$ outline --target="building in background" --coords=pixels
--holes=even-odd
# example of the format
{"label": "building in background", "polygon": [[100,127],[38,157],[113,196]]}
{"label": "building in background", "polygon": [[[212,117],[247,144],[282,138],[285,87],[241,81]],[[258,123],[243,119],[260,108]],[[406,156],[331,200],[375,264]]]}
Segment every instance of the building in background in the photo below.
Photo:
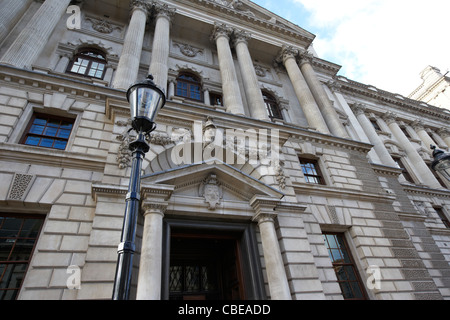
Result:
{"label": "building in background", "polygon": [[409,98],[416,100],[422,101],[429,104],[442,108],[450,109],[450,77],[447,77],[448,71],[443,75],[440,70],[436,68],[431,66],[427,66],[420,74],[422,80],[422,84],[412,92],[409,96]]}
{"label": "building in background", "polygon": [[431,143],[448,152],[450,144],[450,111],[338,76],[339,66],[310,52],[315,35],[247,0],[93,1],[48,0],[5,0],[0,3],[0,278],[0,299],[111,299],[130,170],[130,114],[125,92],[130,85],[151,73],[167,94],[168,102],[157,118],[158,127],[149,139],[151,149],[144,162],[132,295],[135,299],[385,299],[450,299],[450,184],[431,170]]}

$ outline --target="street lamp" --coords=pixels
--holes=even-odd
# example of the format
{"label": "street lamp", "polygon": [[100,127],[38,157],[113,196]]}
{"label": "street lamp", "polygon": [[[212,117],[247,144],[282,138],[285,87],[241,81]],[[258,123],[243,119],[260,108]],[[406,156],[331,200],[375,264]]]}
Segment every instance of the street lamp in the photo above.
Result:
{"label": "street lamp", "polygon": [[131,282],[133,258],[135,250],[135,238],[137,219],[139,211],[140,197],[140,182],[141,178],[142,162],[145,155],[150,149],[150,148],[144,137],[156,129],[155,119],[159,111],[164,107],[166,100],[164,92],[154,84],[152,75],[149,75],[144,81],[136,83],[130,87],[127,93],[127,97],[130,107],[132,123],[132,127],[137,133],[137,139],[130,144],[129,148],[133,153],[132,167],[128,191],[126,198],[126,204],[121,239],[121,241],[118,247],[118,258],[113,293],[113,300],[128,300]]}
{"label": "street lamp", "polygon": [[450,153],[447,153],[442,150],[438,149],[437,148],[437,147],[432,145],[430,149],[433,149],[433,154],[434,160],[431,165],[432,169],[440,173],[449,181],[450,181]]}

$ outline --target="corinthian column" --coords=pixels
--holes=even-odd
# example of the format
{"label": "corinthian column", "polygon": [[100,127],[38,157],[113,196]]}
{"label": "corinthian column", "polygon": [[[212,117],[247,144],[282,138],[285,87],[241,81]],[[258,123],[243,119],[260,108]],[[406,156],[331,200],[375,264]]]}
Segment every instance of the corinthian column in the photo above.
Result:
{"label": "corinthian column", "polygon": [[164,214],[168,205],[168,200],[172,194],[175,187],[172,186],[159,185],[153,188],[144,188],[143,192],[144,196],[144,200],[142,206],[144,213],[144,224],[139,272],[137,288],[137,300],[160,300],[161,296],[162,251],[162,235]]}
{"label": "corinthian column", "polygon": [[245,114],[236,72],[229,42],[230,40],[230,36],[233,31],[231,28],[225,25],[220,25],[216,24],[212,36],[216,43],[218,53],[219,65],[221,74],[224,105],[227,111],[234,114],[241,115]]}
{"label": "corinthian column", "polygon": [[259,196],[255,196],[249,201],[256,213],[253,220],[258,222],[260,232],[265,263],[271,299],[274,300],[291,300],[291,295],[282,257],[274,224],[274,218],[276,217],[276,213],[273,208],[277,205],[278,201],[273,199],[267,199]]}
{"label": "corinthian column", "polygon": [[0,44],[4,40],[11,30],[28,8],[33,0],[5,0],[0,3]]}
{"label": "corinthian column", "polygon": [[65,13],[71,0],[46,0],[31,19],[15,40],[11,46],[6,52],[0,61],[3,64],[8,64],[20,68],[30,68],[47,44],[50,37],[56,26]]}
{"label": "corinthian column", "polygon": [[438,189],[443,187],[440,184],[434,176],[430,169],[425,163],[422,158],[398,125],[396,121],[396,115],[390,112],[385,115],[383,119],[385,120],[397,141],[404,149],[408,157],[415,168],[415,172],[422,182],[424,183],[429,187]]}
{"label": "corinthian column", "polygon": [[166,5],[156,4],[155,8],[157,12],[156,20],[156,24],[152,49],[152,54],[149,73],[153,75],[155,80],[155,84],[162,88],[164,92],[167,92],[168,72],[169,45],[170,43],[170,31],[171,19],[175,13],[175,9],[171,8]]}
{"label": "corinthian column", "polygon": [[251,39],[251,35],[244,31],[235,31],[235,39],[234,43],[236,50],[237,56],[241,71],[241,74],[243,78],[244,86],[249,105],[250,112],[252,117],[261,120],[270,120],[265,105],[264,100],[254,66],[248,48],[248,40]]}
{"label": "corinthian column", "polygon": [[344,138],[350,138],[341,122],[337,113],[333,106],[332,102],[328,97],[314,70],[311,65],[312,57],[313,56],[305,52],[301,54],[301,59],[300,68],[311,91],[316,100],[321,111],[324,119],[327,124],[329,129],[333,135]]}
{"label": "corinthian column", "polygon": [[436,145],[436,143],[428,134],[425,129],[422,121],[421,120],[417,120],[412,123],[412,127],[416,132],[424,144],[424,148],[428,150],[431,155],[433,151],[430,146],[432,145]]}
{"label": "corinthian column", "polygon": [[365,114],[366,108],[364,105],[358,103],[353,105],[353,111],[356,116],[358,121],[369,140],[374,146],[373,148],[381,161],[383,165],[394,167],[397,167],[397,165],[389,153],[384,144],[382,140],[378,135],[375,129],[370,121]]}
{"label": "corinthian column", "polygon": [[132,8],[132,13],[131,18],[125,38],[123,47],[113,84],[113,87],[117,89],[128,89],[137,79],[142,51],[144,35],[148,12],[148,5],[146,1],[140,0],[133,0],[131,4]]}
{"label": "corinthian column", "polygon": [[311,127],[322,133],[331,134],[317,104],[316,103],[307,83],[298,66],[296,58],[299,52],[295,48],[284,46],[283,47],[276,61],[284,64],[295,91],[308,123]]}

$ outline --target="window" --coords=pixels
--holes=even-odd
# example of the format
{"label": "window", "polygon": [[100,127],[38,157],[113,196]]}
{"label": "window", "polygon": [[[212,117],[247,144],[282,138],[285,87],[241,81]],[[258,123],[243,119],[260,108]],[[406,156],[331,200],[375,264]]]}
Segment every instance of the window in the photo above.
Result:
{"label": "window", "polygon": [[71,119],[41,114],[35,114],[30,122],[30,123],[23,138],[21,143],[27,145],[56,149],[61,150],[65,150],[72,130],[74,121]]}
{"label": "window", "polygon": [[221,94],[215,93],[210,93],[210,100],[212,105],[215,106],[223,106],[223,98]]}
{"label": "window", "polygon": [[444,213],[443,209],[438,207],[436,207],[434,208],[438,215],[442,221],[444,223],[445,227],[450,229],[450,222],[446,215]]}
{"label": "window", "polygon": [[176,90],[176,95],[182,97],[198,101],[203,101],[203,98],[200,79],[194,75],[185,73],[179,75],[177,79]]}
{"label": "window", "polygon": [[334,269],[335,271],[338,282],[345,300],[366,300],[367,296],[353,259],[350,253],[348,246],[342,233],[324,233],[323,236],[326,247]]}
{"label": "window", "polygon": [[0,214],[0,300],[15,300],[20,289],[26,272],[37,240],[44,220],[44,216],[28,215],[14,215]]}
{"label": "window", "polygon": [[398,164],[398,166],[402,169],[403,173],[402,173],[405,179],[409,182],[413,184],[415,184],[414,180],[413,179],[405,167],[401,159],[402,158],[396,157],[392,157],[394,161]]}
{"label": "window", "polygon": [[411,139],[411,137],[409,133],[406,128],[407,127],[402,127],[399,129],[401,129],[405,136],[409,139]]}
{"label": "window", "polygon": [[67,72],[92,78],[103,79],[106,69],[106,59],[103,53],[97,50],[93,49],[85,49],[77,54],[69,65]]}
{"label": "window", "polygon": [[302,169],[305,179],[307,183],[314,184],[325,185],[325,183],[319,167],[318,162],[317,160],[299,158]]}
{"label": "window", "polygon": [[382,131],[380,127],[375,119],[371,119],[370,121],[375,130],[380,131]]}
{"label": "window", "polygon": [[277,102],[275,98],[271,95],[265,92],[263,92],[262,91],[264,100],[268,113],[269,117],[272,121],[276,119],[280,120],[284,120],[281,111]]}

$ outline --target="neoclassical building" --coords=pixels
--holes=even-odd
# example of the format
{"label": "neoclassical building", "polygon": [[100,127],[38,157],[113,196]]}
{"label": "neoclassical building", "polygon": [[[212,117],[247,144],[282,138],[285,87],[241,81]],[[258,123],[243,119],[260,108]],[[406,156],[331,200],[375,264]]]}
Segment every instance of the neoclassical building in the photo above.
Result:
{"label": "neoclassical building", "polygon": [[247,0],[119,0],[72,1],[68,0],[1,0],[0,5],[0,258],[0,299],[40,299],[73,300],[111,299],[130,173],[130,113],[126,95],[128,87],[150,74],[167,95],[167,103],[157,117],[157,128],[148,139],[150,147],[143,166],[131,295],[132,299],[298,300],[367,299],[450,299],[450,183],[429,168],[432,160],[430,145],[450,151],[450,111],[339,76],[340,66],[317,56],[311,48],[315,35]]}

